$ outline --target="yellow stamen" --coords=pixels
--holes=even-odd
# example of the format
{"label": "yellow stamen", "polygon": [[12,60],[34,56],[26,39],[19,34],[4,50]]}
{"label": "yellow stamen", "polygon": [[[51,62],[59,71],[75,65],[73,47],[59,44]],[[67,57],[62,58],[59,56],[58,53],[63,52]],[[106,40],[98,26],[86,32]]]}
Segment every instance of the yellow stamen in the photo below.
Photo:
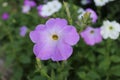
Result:
{"label": "yellow stamen", "polygon": [[111,30],[113,30],[113,27],[111,26],[108,28]]}
{"label": "yellow stamen", "polygon": [[52,39],[54,40],[58,40],[58,35],[54,34],[53,36],[52,34]]}
{"label": "yellow stamen", "polygon": [[94,30],[91,30],[90,33],[93,34],[94,32]]}

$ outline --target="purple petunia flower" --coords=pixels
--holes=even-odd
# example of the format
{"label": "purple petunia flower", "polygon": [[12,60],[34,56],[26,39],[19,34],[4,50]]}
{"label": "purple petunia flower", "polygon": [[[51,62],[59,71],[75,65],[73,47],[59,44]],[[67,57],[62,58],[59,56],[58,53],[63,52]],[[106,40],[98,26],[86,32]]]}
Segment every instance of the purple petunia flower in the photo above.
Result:
{"label": "purple petunia flower", "polygon": [[79,34],[77,32],[75,27],[70,25],[67,25],[67,21],[64,19],[56,18],[52,18],[47,21],[45,25],[41,24],[36,27],[35,30],[31,31],[30,34],[30,38],[35,44],[33,50],[33,51],[37,58],[42,59],[40,60],[45,60],[52,59],[53,61],[57,61],[66,60],[70,57],[73,51],[73,48],[71,46],[75,45],[79,40]]}
{"label": "purple petunia flower", "polygon": [[27,5],[31,7],[35,7],[36,5],[36,3],[34,1],[30,0],[24,0],[24,5]]}
{"label": "purple petunia flower", "polygon": [[28,0],[24,0],[24,5],[22,7],[22,12],[24,13],[28,13],[31,9],[31,8],[36,6],[36,3],[35,2],[31,0],[32,1]]}
{"label": "purple petunia flower", "polygon": [[86,43],[87,44],[92,46],[96,44],[96,43],[100,43],[102,41],[102,37],[100,33],[100,28],[96,28],[88,27],[82,32],[80,33],[82,34],[80,34]]}
{"label": "purple petunia flower", "polygon": [[21,28],[20,26],[20,36],[24,37],[25,36],[28,29],[26,26],[22,26]]}
{"label": "purple petunia flower", "polygon": [[25,6],[22,6],[22,12],[24,13],[28,13],[31,9],[31,7],[27,5],[23,5]]}
{"label": "purple petunia flower", "polygon": [[9,18],[9,14],[7,13],[3,13],[2,15],[2,19],[5,20],[7,20]]}
{"label": "purple petunia flower", "polygon": [[95,23],[97,21],[98,17],[95,11],[90,8],[88,8],[87,7],[86,12],[90,12],[91,13],[90,17],[92,18],[92,22]]}

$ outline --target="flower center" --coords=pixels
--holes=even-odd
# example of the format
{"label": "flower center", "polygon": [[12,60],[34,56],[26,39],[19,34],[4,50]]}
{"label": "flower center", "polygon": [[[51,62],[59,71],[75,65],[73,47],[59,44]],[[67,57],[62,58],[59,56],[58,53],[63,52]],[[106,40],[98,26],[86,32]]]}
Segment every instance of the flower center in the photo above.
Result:
{"label": "flower center", "polygon": [[113,27],[111,26],[110,25],[109,30],[113,30]]}
{"label": "flower center", "polygon": [[90,33],[93,34],[94,32],[94,30],[91,30]]}
{"label": "flower center", "polygon": [[48,12],[51,12],[51,9],[48,9]]}
{"label": "flower center", "polygon": [[57,36],[59,35],[53,34],[52,37],[53,40],[58,40],[59,37]]}

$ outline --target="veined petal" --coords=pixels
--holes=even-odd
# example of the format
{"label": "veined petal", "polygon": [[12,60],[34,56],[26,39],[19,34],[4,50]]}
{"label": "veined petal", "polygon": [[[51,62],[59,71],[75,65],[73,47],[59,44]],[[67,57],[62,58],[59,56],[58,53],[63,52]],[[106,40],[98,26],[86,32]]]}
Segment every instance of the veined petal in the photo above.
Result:
{"label": "veined petal", "polygon": [[67,25],[67,21],[65,19],[55,18],[57,19],[51,18],[53,19],[49,19],[46,23],[46,27],[51,27],[49,28],[54,27],[61,27],[62,28]]}
{"label": "veined petal", "polygon": [[36,30],[30,32],[30,35],[29,35],[32,41],[32,42],[37,43],[41,43],[47,41],[49,38],[49,33],[45,28],[38,26],[36,29]]}
{"label": "veined petal", "polygon": [[69,45],[63,43],[59,43],[55,50],[55,53],[51,56],[53,57],[51,57],[53,61],[57,61],[66,60],[70,57],[73,51],[72,47]]}
{"label": "veined petal", "polygon": [[109,34],[109,37],[112,39],[117,39],[119,36],[119,32],[111,32],[113,33]]}
{"label": "veined petal", "polygon": [[86,43],[86,44],[91,45],[91,46],[95,44],[94,36],[91,35],[85,32],[81,32],[81,35],[84,40]]}
{"label": "veined petal", "polygon": [[63,33],[64,40],[67,44],[71,45],[75,45],[79,40],[79,35],[76,30],[73,26],[65,26],[67,27],[63,30],[64,34]]}
{"label": "veined petal", "polygon": [[93,37],[95,37],[95,41],[96,43],[100,43],[102,41],[102,37],[100,33],[100,28],[96,28],[95,31],[96,29],[96,35]]}
{"label": "veined petal", "polygon": [[41,44],[37,44],[35,45],[33,50],[37,58],[41,59],[42,60],[46,60],[51,58],[51,56],[55,51],[54,52],[55,45],[54,45],[47,43],[43,43]]}
{"label": "veined petal", "polygon": [[35,30],[41,30],[45,29],[45,25],[41,24],[40,24],[36,26]]}
{"label": "veined petal", "polygon": [[35,43],[38,42],[39,38],[40,37],[36,36],[40,34],[36,31],[31,31],[29,37],[30,35],[30,39],[33,40],[31,41]]}

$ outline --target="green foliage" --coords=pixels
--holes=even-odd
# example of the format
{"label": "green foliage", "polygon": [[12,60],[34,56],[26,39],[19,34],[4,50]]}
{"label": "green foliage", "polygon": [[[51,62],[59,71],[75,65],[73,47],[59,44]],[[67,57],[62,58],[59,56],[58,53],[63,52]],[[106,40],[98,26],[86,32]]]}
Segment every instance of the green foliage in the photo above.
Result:
{"label": "green foliage", "polygon": [[110,71],[111,73],[111,75],[118,76],[120,76],[120,65],[116,65],[116,66],[111,67]]}

